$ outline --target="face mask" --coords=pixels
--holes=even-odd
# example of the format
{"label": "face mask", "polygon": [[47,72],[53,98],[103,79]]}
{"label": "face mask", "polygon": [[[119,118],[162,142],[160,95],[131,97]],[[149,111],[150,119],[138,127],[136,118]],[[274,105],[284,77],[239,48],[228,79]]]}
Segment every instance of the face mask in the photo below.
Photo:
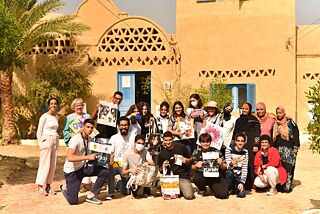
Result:
{"label": "face mask", "polygon": [[191,104],[194,108],[196,108],[198,104],[198,102],[196,101],[192,101]]}
{"label": "face mask", "polygon": [[144,149],[144,145],[140,144],[136,144],[135,147],[136,148],[138,152],[140,152]]}
{"label": "face mask", "polygon": [[230,116],[231,114],[232,113],[228,110],[224,109],[223,114],[226,116]]}

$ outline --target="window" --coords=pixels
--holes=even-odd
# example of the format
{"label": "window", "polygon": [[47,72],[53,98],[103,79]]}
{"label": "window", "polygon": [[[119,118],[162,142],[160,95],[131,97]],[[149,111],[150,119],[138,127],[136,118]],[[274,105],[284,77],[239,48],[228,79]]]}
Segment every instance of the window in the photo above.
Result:
{"label": "window", "polygon": [[228,83],[227,88],[231,89],[232,93],[234,108],[235,110],[239,108],[242,104],[246,102],[252,104],[252,111],[254,112],[256,108],[256,88],[255,84],[229,84]]}

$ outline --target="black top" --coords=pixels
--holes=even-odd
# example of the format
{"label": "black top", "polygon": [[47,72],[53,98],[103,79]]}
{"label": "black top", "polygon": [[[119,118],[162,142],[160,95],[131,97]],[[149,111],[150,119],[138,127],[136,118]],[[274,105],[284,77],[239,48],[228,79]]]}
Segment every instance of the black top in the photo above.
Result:
{"label": "black top", "polygon": [[174,163],[175,161],[175,154],[180,155],[181,155],[186,158],[190,158],[191,157],[189,152],[185,145],[176,144],[172,150],[164,149],[159,153],[158,160],[158,166],[160,167],[162,166],[164,161],[167,160],[169,160],[170,166],[167,171],[167,175],[170,171],[170,169],[171,169],[174,175],[179,175],[180,179],[181,178],[189,179],[189,176],[190,166],[183,163],[182,164],[181,166]]}

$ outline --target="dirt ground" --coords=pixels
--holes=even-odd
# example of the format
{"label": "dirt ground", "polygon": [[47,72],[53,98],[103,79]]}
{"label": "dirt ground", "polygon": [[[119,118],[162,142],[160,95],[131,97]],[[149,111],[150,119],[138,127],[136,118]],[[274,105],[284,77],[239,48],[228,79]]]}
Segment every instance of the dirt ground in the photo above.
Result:
{"label": "dirt ground", "polygon": [[8,146],[0,147],[0,155],[12,156],[21,158],[23,159],[12,159],[4,158],[0,159],[0,181],[5,182],[0,191],[0,213],[60,213],[125,213],[205,213],[297,213],[301,213],[306,210],[315,209],[320,209],[320,184],[319,180],[320,170],[320,154],[314,154],[308,149],[308,145],[304,144],[299,152],[296,169],[293,192],[288,194],[284,193],[279,193],[274,196],[267,196],[265,192],[253,192],[249,194],[244,199],[240,199],[233,195],[225,200],[219,200],[212,196],[208,196],[190,201],[183,199],[163,200],[159,193],[156,193],[157,189],[152,189],[152,192],[157,194],[157,198],[151,199],[144,198],[138,199],[132,199],[131,196],[121,197],[120,192],[113,201],[105,201],[106,191],[102,191],[99,197],[103,201],[103,205],[94,205],[85,202],[86,192],[79,195],[80,200],[79,205],[70,206],[62,195],[58,190],[60,184],[64,183],[62,170],[66,151],[66,147],[60,147],[55,180],[52,186],[58,193],[57,195],[44,197],[36,195],[36,189],[35,180],[37,171],[39,154],[38,147],[26,146]]}

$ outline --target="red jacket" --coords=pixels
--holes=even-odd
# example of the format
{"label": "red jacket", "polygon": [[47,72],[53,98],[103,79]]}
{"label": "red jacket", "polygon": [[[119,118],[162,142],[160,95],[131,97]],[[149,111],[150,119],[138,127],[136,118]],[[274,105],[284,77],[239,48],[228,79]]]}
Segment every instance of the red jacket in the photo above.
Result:
{"label": "red jacket", "polygon": [[[272,166],[278,169],[278,171],[280,179],[280,184],[282,185],[286,183],[287,177],[288,176],[286,171],[282,165],[281,166],[281,161],[280,156],[277,149],[272,147],[269,147],[268,150],[268,163],[266,164],[267,168],[268,166]],[[256,156],[255,154],[254,164],[255,168],[254,170],[256,175],[258,175],[258,168],[263,165],[262,158],[261,150],[257,152]],[[262,172],[263,174],[263,171]]]}

